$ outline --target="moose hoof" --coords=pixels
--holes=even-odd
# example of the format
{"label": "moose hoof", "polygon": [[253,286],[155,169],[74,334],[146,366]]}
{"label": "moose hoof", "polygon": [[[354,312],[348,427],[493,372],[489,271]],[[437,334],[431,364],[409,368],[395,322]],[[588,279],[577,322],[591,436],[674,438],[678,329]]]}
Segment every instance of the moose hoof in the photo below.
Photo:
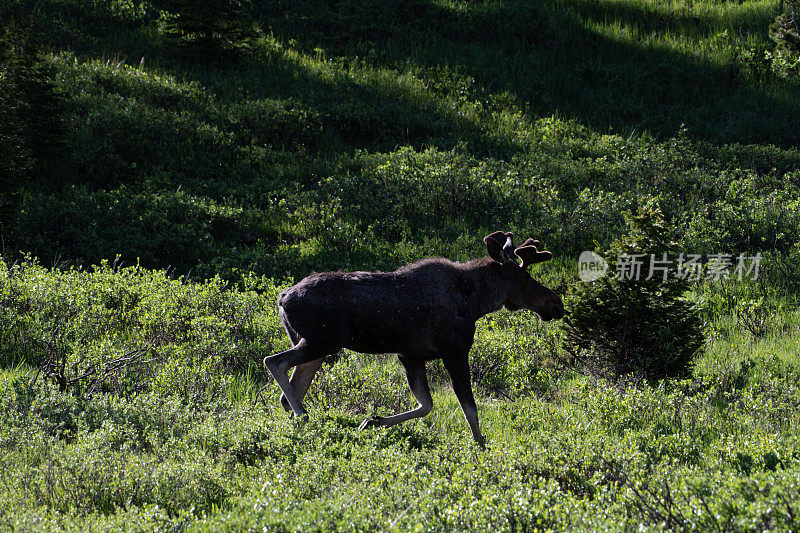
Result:
{"label": "moose hoof", "polygon": [[369,418],[364,420],[359,427],[359,430],[364,430],[368,428],[375,427],[379,427],[383,425],[381,417],[375,417]]}
{"label": "moose hoof", "polygon": [[301,425],[307,422],[309,418],[307,413],[305,412],[297,416],[294,412],[290,411],[289,416],[290,419],[296,424]]}
{"label": "moose hoof", "polygon": [[282,394],[280,398],[280,402],[285,411],[291,415],[293,411],[289,403],[287,398]]}

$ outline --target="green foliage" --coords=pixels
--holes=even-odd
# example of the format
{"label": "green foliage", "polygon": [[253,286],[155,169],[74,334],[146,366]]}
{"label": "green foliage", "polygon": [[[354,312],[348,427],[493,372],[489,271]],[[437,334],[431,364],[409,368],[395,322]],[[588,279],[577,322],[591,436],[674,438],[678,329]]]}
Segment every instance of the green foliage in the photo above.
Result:
{"label": "green foliage", "polygon": [[737,318],[741,326],[751,333],[756,338],[763,337],[769,332],[771,317],[775,316],[775,309],[770,309],[762,297],[754,300],[747,300],[740,302],[737,311]]}
{"label": "green foliage", "polygon": [[627,233],[612,243],[610,248],[603,256],[611,267],[599,280],[578,285],[567,303],[568,315],[565,319],[565,348],[573,359],[597,374],[618,377],[632,373],[651,379],[659,379],[670,376],[687,376],[692,358],[703,344],[702,322],[695,305],[684,298],[689,282],[671,272],[650,276],[646,269],[625,271],[623,266],[637,260],[653,258],[676,257],[675,244],[671,242],[660,210],[654,202],[640,206],[636,214],[626,214]]}
{"label": "green foliage", "polygon": [[787,0],[785,7],[785,11],[778,16],[770,27],[770,37],[776,44],[773,60],[773,64],[779,75],[786,77],[791,76],[796,77],[800,72],[800,4],[795,0]]}
{"label": "green foliage", "polygon": [[[26,188],[15,225],[3,229],[4,263],[0,277],[0,529],[52,531],[304,530],[798,530],[798,385],[800,221],[800,126],[795,57],[769,39],[776,7],[773,1],[544,0],[540,2],[313,0],[259,2],[0,0],[0,20],[36,20],[41,32],[28,48],[5,48],[3,68],[0,114],[0,158]],[[429,254],[464,260],[485,254],[480,237],[500,227],[540,238],[557,258],[534,269],[533,276],[562,294],[574,284],[572,257],[585,248],[626,242],[624,213],[656,195],[662,204],[666,231],[688,252],[764,253],[759,282],[700,283],[692,288],[708,330],[705,351],[694,356],[692,378],[619,388],[561,368],[563,331],[528,314],[498,313],[480,322],[470,362],[488,451],[473,447],[442,364],[429,363],[435,408],[429,416],[394,427],[358,432],[363,416],[393,414],[414,405],[395,357],[342,352],[325,364],[307,395],[310,418],[302,424],[287,417],[259,359],[289,345],[273,306],[281,286],[314,270],[391,268]],[[51,162],[23,129],[52,114],[26,112],[29,96],[13,89],[6,65],[14,64],[35,94],[63,94],[66,148]],[[618,292],[605,307],[654,320],[653,305],[677,315],[681,302],[666,305],[659,288],[636,287],[652,305],[641,310]],[[684,360],[643,358],[657,375],[686,365]],[[24,258],[26,251],[59,268],[44,268]],[[250,39],[254,20],[269,31]],[[639,335],[652,344],[659,337],[650,330]],[[580,352],[598,365],[599,351]],[[676,339],[665,335],[657,354]],[[27,31],[5,23],[9,35]],[[199,18],[206,7],[219,16]]]}
{"label": "green foliage", "polygon": [[[104,266],[93,271],[45,269],[27,261],[0,271],[0,421],[0,526],[60,531],[188,528],[194,530],[291,530],[324,529],[473,530],[567,529],[616,531],[665,527],[692,529],[796,529],[799,465],[796,451],[800,392],[796,353],[790,344],[784,363],[773,358],[784,338],[764,337],[768,349],[739,361],[726,352],[744,348],[715,335],[700,374],[688,380],[621,388],[554,371],[556,327],[524,314],[499,313],[480,323],[472,360],[487,451],[471,445],[465,423],[440,366],[431,365],[435,407],[430,416],[392,428],[358,432],[358,424],[365,415],[394,413],[414,405],[398,364],[390,358],[345,353],[324,367],[308,392],[309,420],[292,421],[278,404],[279,389],[260,372],[260,357],[288,346],[273,306],[280,288],[272,280],[248,275],[238,289],[214,280],[203,283],[169,279],[163,272]],[[136,346],[148,346],[147,359],[82,378],[62,390],[46,367],[36,380],[37,368],[56,347],[68,355],[67,371],[99,367]]]}
{"label": "green foliage", "polygon": [[[680,11],[645,0],[626,2],[515,4],[385,4],[352,0],[331,5],[323,2],[274,2],[252,6],[253,14],[272,32],[257,39],[250,53],[205,69],[163,40],[163,20],[152,4],[118,0],[78,4],[71,0],[46,0],[36,16],[57,88],[65,96],[66,149],[49,171],[52,179],[32,189],[5,241],[7,252],[29,251],[48,263],[95,264],[120,254],[128,262],[207,277],[217,274],[234,281],[247,270],[281,278],[329,268],[391,268],[421,255],[439,254],[463,260],[480,252],[478,237],[500,225],[523,233],[532,231],[558,253],[569,256],[598,242],[604,247],[621,231],[621,212],[634,207],[638,198],[658,193],[666,216],[688,248],[699,251],[789,250],[797,240],[797,211],[796,89],[788,79],[754,78],[742,71],[737,51],[769,44],[766,28],[775,15],[764,2],[697,4]],[[30,17],[31,5],[10,0],[0,3],[2,16]]]}
{"label": "green foliage", "polygon": [[233,382],[233,374],[254,367],[260,372],[260,354],[272,351],[275,343],[285,343],[272,306],[278,290],[271,285],[264,298],[253,292],[229,292],[218,278],[202,284],[186,283],[168,278],[164,272],[150,272],[137,267],[116,267],[105,263],[90,272],[77,269],[50,271],[28,262],[0,267],[0,337],[3,347],[2,357],[5,364],[18,363],[38,368],[37,373],[63,390],[80,390],[89,394],[101,391],[122,393],[149,390],[179,390],[186,400],[223,397],[225,386]]}
{"label": "green foliage", "polygon": [[800,54],[800,19],[798,19],[798,12],[800,8],[797,1],[791,0],[785,3],[785,11],[776,20],[774,24],[770,28],[770,36],[780,47],[784,47],[793,52]]}

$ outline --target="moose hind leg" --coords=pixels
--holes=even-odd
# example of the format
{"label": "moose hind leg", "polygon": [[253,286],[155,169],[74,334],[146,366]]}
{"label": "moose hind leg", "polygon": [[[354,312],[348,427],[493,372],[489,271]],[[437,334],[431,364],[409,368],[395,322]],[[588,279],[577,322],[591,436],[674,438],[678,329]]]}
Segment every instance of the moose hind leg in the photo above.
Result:
{"label": "moose hind leg", "polygon": [[[299,365],[293,370],[289,381],[299,399],[302,401],[316,372],[320,367],[323,359],[319,359],[317,362],[313,361]],[[278,311],[283,326],[291,342],[292,346],[296,346],[302,338],[300,336],[291,325],[283,307],[279,306]],[[283,392],[280,397],[280,401],[283,408],[289,413],[293,413],[292,409]]]}
{"label": "moose hind leg", "polygon": [[400,361],[403,363],[409,387],[411,391],[418,403],[417,408],[398,414],[386,417],[376,417],[367,419],[360,425],[359,429],[365,429],[369,427],[384,426],[391,426],[405,421],[411,419],[425,416],[432,410],[433,404],[429,388],[424,362],[420,361]]}
{"label": "moose hind leg", "polygon": [[[301,402],[306,394],[316,373],[322,365],[324,358],[319,359],[299,365],[293,371],[289,382]],[[285,395],[281,394],[280,402],[286,411],[291,413],[292,409]]]}
{"label": "moose hind leg", "polygon": [[276,381],[295,415],[300,416],[306,415],[306,411],[302,404],[301,399],[295,392],[286,373],[289,368],[321,359],[335,351],[328,348],[323,348],[309,344],[306,339],[301,339],[293,348],[264,358],[263,362],[265,366]]}

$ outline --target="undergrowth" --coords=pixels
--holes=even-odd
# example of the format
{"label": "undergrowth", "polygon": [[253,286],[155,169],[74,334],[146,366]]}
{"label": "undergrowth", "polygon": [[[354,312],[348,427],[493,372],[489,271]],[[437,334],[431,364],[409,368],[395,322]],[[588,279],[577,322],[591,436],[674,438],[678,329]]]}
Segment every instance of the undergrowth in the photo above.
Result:
{"label": "undergrowth", "polygon": [[[3,93],[0,167],[16,173],[3,178],[0,283],[0,528],[28,530],[469,530],[797,530],[798,507],[797,264],[800,259],[800,108],[790,11],[780,15],[775,0],[722,1],[572,0],[463,2],[459,0],[232,2],[249,42],[231,36],[198,54],[191,27],[175,28],[176,14],[136,0],[1,0],[3,36],[34,19],[26,70],[3,56],[0,87],[25,79],[59,101],[45,113],[17,113],[37,96],[22,90]],[[390,269],[431,254],[464,261],[485,254],[480,237],[499,229],[537,237],[556,257],[532,273],[562,296],[577,285],[574,258],[581,250],[605,249],[624,232],[624,213],[647,201],[659,201],[669,239],[686,254],[763,254],[758,280],[699,280],[685,296],[700,310],[706,342],[681,378],[613,384],[563,368],[562,332],[529,313],[492,315],[480,321],[470,363],[488,450],[473,445],[441,364],[430,363],[435,407],[429,416],[388,429],[356,431],[363,416],[393,414],[413,403],[394,358],[343,352],[326,363],[308,394],[310,418],[301,424],[286,416],[259,360],[289,345],[273,307],[280,289],[314,270]],[[23,137],[58,147],[57,155],[39,166]],[[66,128],[45,129],[39,118]]]}

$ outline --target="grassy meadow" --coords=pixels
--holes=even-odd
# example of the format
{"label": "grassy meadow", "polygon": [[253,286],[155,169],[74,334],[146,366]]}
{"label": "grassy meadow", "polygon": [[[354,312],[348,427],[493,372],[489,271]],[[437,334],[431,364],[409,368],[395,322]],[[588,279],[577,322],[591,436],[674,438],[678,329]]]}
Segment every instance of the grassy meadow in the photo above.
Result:
{"label": "grassy meadow", "polygon": [[[64,143],[57,157],[25,181],[12,217],[3,223],[0,269],[0,529],[28,531],[548,531],[790,531],[800,529],[800,272],[800,62],[777,49],[768,32],[780,9],[775,0],[543,0],[539,2],[443,0],[254,1],[249,13],[259,32],[250,44],[214,54],[200,54],[168,38],[168,14],[156,0],[0,0],[2,25],[35,20],[44,59],[63,104]],[[705,340],[686,377],[611,383],[567,363],[560,324],[502,311],[480,320],[470,359],[486,450],[474,445],[442,364],[429,362],[435,408],[429,416],[391,428],[357,431],[365,416],[393,414],[415,405],[396,357],[342,352],[323,365],[307,397],[310,419],[296,423],[279,406],[279,391],[259,361],[290,345],[274,309],[278,292],[315,270],[386,270],[434,254],[461,261],[487,253],[481,237],[499,229],[539,238],[556,258],[532,268],[533,276],[569,300],[579,283],[576,267],[579,252],[606,246],[625,231],[624,213],[647,201],[659,202],[672,238],[685,253],[762,254],[758,279],[701,279],[685,295],[700,309]]]}

